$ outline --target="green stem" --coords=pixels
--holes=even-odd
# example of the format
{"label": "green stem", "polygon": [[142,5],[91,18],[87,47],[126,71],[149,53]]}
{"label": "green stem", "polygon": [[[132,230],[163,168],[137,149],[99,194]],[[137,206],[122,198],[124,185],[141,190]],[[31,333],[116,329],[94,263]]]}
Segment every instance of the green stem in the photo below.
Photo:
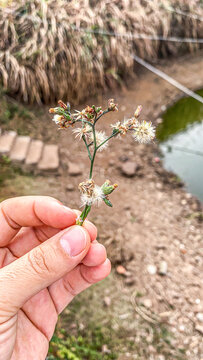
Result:
{"label": "green stem", "polygon": [[84,142],[88,152],[88,154],[90,161],[92,161],[92,157],[90,152],[89,147],[86,141],[85,136],[82,136],[82,138]]}
{"label": "green stem", "polygon": [[96,124],[97,121],[104,115],[109,112],[111,111],[107,109],[108,110],[104,110],[102,113],[102,114],[99,115],[95,120],[94,124]]}
{"label": "green stem", "polygon": [[[94,148],[93,155],[91,155],[89,148],[90,144],[87,144],[85,137],[84,135],[82,138],[83,140],[87,149],[89,158],[91,162],[89,177],[89,179],[92,179],[92,176],[95,158],[97,150],[103,145],[110,139],[115,136],[119,133],[119,131],[115,132],[110,136],[103,142],[98,146],[97,145],[96,138],[95,125],[97,121],[98,121],[100,117],[109,112],[109,111],[107,108],[101,115],[96,118],[96,114],[95,117],[95,119],[93,124],[86,121],[85,122],[90,124],[92,127],[93,136],[93,140]],[[86,203],[86,205],[80,216],[76,222],[76,224],[82,226],[87,216],[91,209],[91,205],[87,205]]]}
{"label": "green stem", "polygon": [[94,162],[97,150],[96,137],[95,130],[95,126],[93,126],[93,136],[94,146],[94,150],[91,162],[89,177],[91,179],[92,177]]}
{"label": "green stem", "polygon": [[98,145],[96,150],[97,150],[108,141],[115,136],[118,135],[119,131],[118,129],[118,131],[114,133],[105,140],[99,145]]}
{"label": "green stem", "polygon": [[91,209],[91,205],[86,205],[80,216],[76,221],[76,225],[82,226],[84,222],[84,221],[86,218]]}

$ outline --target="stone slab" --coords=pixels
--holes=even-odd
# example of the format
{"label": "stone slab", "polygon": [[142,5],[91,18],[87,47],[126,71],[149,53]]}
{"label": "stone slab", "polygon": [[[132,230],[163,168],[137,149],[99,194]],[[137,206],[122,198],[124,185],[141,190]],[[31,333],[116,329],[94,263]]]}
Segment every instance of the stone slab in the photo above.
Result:
{"label": "stone slab", "polygon": [[43,149],[42,156],[40,161],[38,164],[38,169],[41,170],[47,171],[52,170],[57,170],[59,166],[59,155],[58,146],[56,145],[45,145]]}
{"label": "stone slab", "polygon": [[8,155],[11,150],[17,135],[17,133],[13,131],[9,131],[7,132],[6,132],[0,136],[0,155]]}
{"label": "stone slab", "polygon": [[42,141],[40,140],[32,140],[30,144],[28,152],[26,157],[25,164],[28,165],[35,165],[40,161],[42,154],[43,147],[44,145]]}
{"label": "stone slab", "polygon": [[29,136],[18,136],[13,146],[9,155],[10,159],[13,161],[22,162],[25,160],[29,147],[31,140]]}

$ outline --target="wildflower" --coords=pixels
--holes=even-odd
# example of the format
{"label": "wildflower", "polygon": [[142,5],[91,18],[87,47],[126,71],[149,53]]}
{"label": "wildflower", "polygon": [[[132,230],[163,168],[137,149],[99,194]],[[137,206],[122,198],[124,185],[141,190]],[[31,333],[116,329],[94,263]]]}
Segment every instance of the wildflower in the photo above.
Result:
{"label": "wildflower", "polygon": [[[97,146],[101,145],[99,148],[98,151],[101,151],[107,148],[108,146],[107,136],[106,136],[105,132],[101,131],[95,131],[96,138],[96,142]],[[94,136],[92,132],[90,133],[89,134],[89,138],[92,143],[94,140]],[[101,144],[104,142],[105,142],[102,146]]]}
{"label": "wildflower", "polygon": [[114,103],[114,99],[109,99],[108,102],[108,110],[111,111],[118,111],[118,105]]}
{"label": "wildflower", "polygon": [[133,126],[133,135],[134,139],[140,143],[147,143],[154,139],[155,135],[155,129],[151,122],[148,122],[144,120],[145,121],[140,122],[136,121],[138,122]]}
{"label": "wildflower", "polygon": [[111,125],[111,127],[115,130],[117,130],[120,134],[125,135],[129,129],[131,125],[130,120],[132,119],[127,119],[122,122],[118,122],[114,124]]}
{"label": "wildflower", "polygon": [[85,118],[85,109],[84,109],[81,111],[75,110],[75,114],[74,112],[72,115],[75,120],[80,120]]}
{"label": "wildflower", "polygon": [[58,114],[54,115],[53,119],[51,120],[53,121],[57,124],[61,124],[64,119],[65,121],[65,119],[63,115],[56,115]]}
{"label": "wildflower", "polygon": [[81,193],[81,206],[85,206],[86,205],[90,206],[93,204],[99,205],[102,202],[105,197],[102,188],[97,185],[95,185],[94,181],[91,179],[81,183],[79,185],[79,189]]}
{"label": "wildflower", "polygon": [[74,133],[76,134],[75,138],[77,138],[78,137],[80,141],[83,137],[83,136],[87,139],[89,135],[92,130],[92,127],[90,125],[86,124],[83,127],[77,128],[73,130],[73,134]]}
{"label": "wildflower", "polygon": [[74,114],[73,113],[73,117],[76,119],[74,120],[80,120],[85,119],[89,120],[93,119],[95,115],[95,111],[94,107],[87,106],[86,108],[80,111],[76,110]]}

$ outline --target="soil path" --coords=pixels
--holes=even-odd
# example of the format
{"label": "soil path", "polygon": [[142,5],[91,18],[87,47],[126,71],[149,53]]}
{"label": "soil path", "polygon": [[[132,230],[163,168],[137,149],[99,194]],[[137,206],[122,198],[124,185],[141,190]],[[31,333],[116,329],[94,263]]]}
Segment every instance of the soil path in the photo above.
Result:
{"label": "soil path", "polygon": [[[137,145],[128,137],[111,142],[107,156],[104,151],[97,158],[95,169],[95,178],[100,185],[106,178],[118,183],[119,187],[111,198],[114,205],[113,209],[102,206],[91,213],[89,218],[97,224],[99,231],[99,240],[107,245],[109,256],[114,264],[122,264],[126,270],[122,284],[122,292],[126,294],[134,315],[130,310],[125,321],[128,329],[135,318],[134,309],[147,321],[154,323],[159,322],[166,322],[174,335],[173,344],[175,348],[187,348],[186,355],[188,359],[198,360],[203,358],[202,348],[203,316],[202,250],[203,230],[201,219],[201,205],[181,188],[174,175],[166,173],[163,169],[161,163],[156,163],[157,145],[147,146]],[[126,116],[131,116],[137,104],[142,104],[144,117],[155,122],[160,113],[170,104],[182,95],[179,91],[153,74],[141,70],[141,74],[134,82],[130,89],[123,90],[121,94],[114,96],[119,104],[120,111],[114,115],[114,119],[119,120]],[[87,177],[89,164],[81,143],[72,140],[72,136],[61,132],[60,139],[62,151],[64,188],[71,182],[77,190],[77,184]],[[164,71],[190,88],[197,89],[203,87],[203,63],[201,54],[193,58],[189,57],[158,66]],[[139,169],[134,177],[130,178],[124,177],[119,169],[126,160],[135,162]],[[66,164],[70,159],[79,165],[83,175],[78,177],[70,177],[66,169]],[[77,206],[79,199],[78,191],[67,192],[67,204]],[[100,126],[107,130],[112,120],[109,116]],[[160,276],[159,267],[167,265],[166,274]],[[92,102],[96,105],[104,105],[104,101],[102,97]],[[142,295],[141,302],[136,296],[139,291]],[[132,353],[126,358],[134,358]],[[149,352],[153,357],[153,348]],[[119,359],[125,359],[124,354]]]}

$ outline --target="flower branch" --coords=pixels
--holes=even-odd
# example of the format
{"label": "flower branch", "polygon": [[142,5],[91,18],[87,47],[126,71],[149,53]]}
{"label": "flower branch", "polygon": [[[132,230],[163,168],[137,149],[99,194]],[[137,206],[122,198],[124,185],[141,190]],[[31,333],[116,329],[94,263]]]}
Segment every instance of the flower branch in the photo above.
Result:
{"label": "flower branch", "polygon": [[140,122],[139,118],[142,108],[141,106],[138,106],[132,118],[126,119],[122,122],[119,121],[111,125],[112,131],[111,135],[107,136],[104,131],[96,131],[96,124],[101,117],[112,111],[118,111],[118,108],[113,99],[109,99],[107,109],[104,110],[100,107],[92,106],[88,106],[81,111],[71,112],[69,104],[65,104],[61,101],[59,101],[59,107],[49,109],[49,111],[54,114],[53,121],[58,125],[60,129],[66,129],[70,127],[75,127],[76,123],[81,123],[81,127],[77,127],[72,130],[76,137],[84,142],[90,162],[89,179],[79,184],[79,188],[81,195],[81,206],[85,207],[75,223],[82,226],[84,221],[91,209],[92,205],[98,205],[103,201],[108,206],[112,207],[112,203],[109,199],[109,195],[119,186],[116,184],[111,185],[107,179],[102,186],[98,186],[93,179],[93,170],[97,151],[102,151],[106,149],[110,140],[116,137],[124,136],[128,133],[132,132],[133,139],[140,143],[147,143],[154,139],[155,135],[155,129],[152,125],[152,123],[144,120]]}

